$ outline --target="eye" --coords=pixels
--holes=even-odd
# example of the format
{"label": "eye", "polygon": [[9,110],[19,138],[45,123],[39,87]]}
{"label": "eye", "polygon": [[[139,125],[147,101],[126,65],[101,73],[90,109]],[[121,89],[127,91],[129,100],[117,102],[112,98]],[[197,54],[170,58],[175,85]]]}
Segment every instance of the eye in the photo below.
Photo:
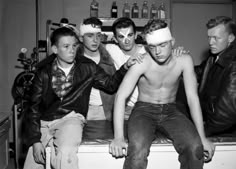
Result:
{"label": "eye", "polygon": [[64,48],[68,48],[70,46],[68,45],[64,45]]}
{"label": "eye", "polygon": [[120,39],[123,39],[125,37],[121,35],[116,36]]}
{"label": "eye", "polygon": [[129,36],[127,37],[133,37],[134,34],[132,33],[127,35]]}
{"label": "eye", "polygon": [[161,47],[165,47],[167,44],[168,43],[163,43],[159,46]]}
{"label": "eye", "polygon": [[152,50],[156,47],[154,46],[150,45],[148,46],[150,50]]}
{"label": "eye", "polygon": [[101,38],[102,35],[101,34],[97,34],[97,37],[100,38]]}

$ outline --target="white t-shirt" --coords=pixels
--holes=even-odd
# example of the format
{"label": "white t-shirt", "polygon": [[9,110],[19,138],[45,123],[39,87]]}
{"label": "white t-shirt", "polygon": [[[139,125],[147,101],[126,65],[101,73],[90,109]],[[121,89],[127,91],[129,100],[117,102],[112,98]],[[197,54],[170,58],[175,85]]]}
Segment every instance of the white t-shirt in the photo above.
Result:
{"label": "white t-shirt", "polygon": [[[89,105],[97,106],[101,106],[102,105],[102,101],[100,93],[101,92],[97,89],[92,87],[92,88],[90,96]],[[95,57],[92,57],[86,54],[84,54],[84,56],[92,60],[97,64],[98,64],[100,60],[100,56],[99,55]]]}
{"label": "white t-shirt", "polygon": [[[122,50],[117,45],[113,44],[107,44],[106,46],[106,50],[108,51],[112,58],[116,69],[119,69],[130,57],[130,55],[128,55],[124,54]],[[133,92],[130,96],[128,102],[127,100],[127,105],[133,107],[137,100],[138,96],[138,89],[136,86]],[[146,51],[143,45],[141,46],[140,44],[140,48],[138,52],[138,53],[142,54],[146,53]]]}

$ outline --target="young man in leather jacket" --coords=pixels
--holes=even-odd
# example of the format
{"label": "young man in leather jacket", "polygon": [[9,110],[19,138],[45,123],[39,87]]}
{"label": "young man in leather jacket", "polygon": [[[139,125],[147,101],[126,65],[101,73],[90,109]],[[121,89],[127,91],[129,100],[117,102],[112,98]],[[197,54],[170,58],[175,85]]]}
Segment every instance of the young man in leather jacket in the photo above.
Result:
{"label": "young man in leather jacket", "polygon": [[129,62],[129,61],[123,66],[112,76],[107,74],[104,70],[91,60],[83,56],[76,57],[76,53],[78,45],[78,39],[75,31],[67,27],[62,27],[55,30],[51,36],[51,42],[53,54],[44,60],[37,69],[33,84],[31,103],[30,109],[26,116],[27,133],[28,145],[31,146],[28,152],[23,169],[43,168],[45,164],[45,147],[50,146],[52,150],[51,157],[52,155],[51,165],[56,169],[78,169],[78,164],[77,151],[82,139],[82,133],[86,115],[87,115],[89,99],[92,87],[100,89],[108,93],[115,93],[119,86],[126,72],[128,67],[134,63],[133,61]]}
{"label": "young man in leather jacket", "polygon": [[196,72],[198,76],[201,80],[199,84],[199,92],[203,114],[205,118],[205,129],[208,136],[220,134],[226,134],[228,133],[236,135],[236,42],[235,38],[236,32],[236,25],[231,18],[224,16],[217,16],[216,18],[210,19],[206,25],[207,27],[209,47],[210,47],[210,56],[200,65],[195,68]]}

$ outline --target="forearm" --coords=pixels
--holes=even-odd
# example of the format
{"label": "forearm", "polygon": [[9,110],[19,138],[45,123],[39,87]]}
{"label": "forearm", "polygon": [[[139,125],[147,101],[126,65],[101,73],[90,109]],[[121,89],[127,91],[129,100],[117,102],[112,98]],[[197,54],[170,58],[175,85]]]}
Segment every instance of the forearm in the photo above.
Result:
{"label": "forearm", "polygon": [[115,100],[114,111],[114,135],[115,139],[124,139],[124,119],[125,103],[125,99],[123,99],[117,95]]}
{"label": "forearm", "polygon": [[102,68],[98,67],[97,66],[97,71],[95,75],[94,82],[94,87],[108,93],[113,94],[118,90],[119,86],[123,79],[125,74],[126,74],[127,70],[126,70],[123,65],[119,70],[116,71],[114,75],[112,75],[112,76],[106,73]]}
{"label": "forearm", "polygon": [[200,105],[199,100],[198,98],[193,98],[195,99],[190,99],[188,100],[188,104],[190,109],[190,113],[193,121],[198,132],[201,138],[202,139],[206,138],[204,129],[203,120],[202,113]]}

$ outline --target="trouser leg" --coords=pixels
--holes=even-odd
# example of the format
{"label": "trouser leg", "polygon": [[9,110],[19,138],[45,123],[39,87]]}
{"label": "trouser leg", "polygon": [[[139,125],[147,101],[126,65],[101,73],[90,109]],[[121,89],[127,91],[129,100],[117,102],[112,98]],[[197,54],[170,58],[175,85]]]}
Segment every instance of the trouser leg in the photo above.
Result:
{"label": "trouser leg", "polygon": [[171,106],[167,107],[169,113],[168,114],[161,124],[162,127],[164,132],[173,140],[173,144],[176,150],[179,154],[179,160],[181,164],[181,169],[202,169],[203,167],[203,145],[202,145],[200,137],[193,123],[184,115],[180,112],[179,112],[175,106]]}
{"label": "trouser leg", "polygon": [[44,169],[45,167],[45,165],[36,163],[33,156],[33,151],[32,146],[31,146],[28,151],[27,154],[24,164],[24,165],[23,169]]}
{"label": "trouser leg", "polygon": [[150,151],[150,147],[155,137],[154,135],[155,131],[155,127],[151,118],[151,117],[145,114],[142,109],[140,109],[136,106],[133,111],[129,119],[128,126],[128,154],[125,160],[124,167],[124,169],[146,169],[148,160],[147,159],[148,156]]}
{"label": "trouser leg", "polygon": [[84,124],[83,120],[80,119],[82,118],[71,117],[69,118],[63,119],[63,120],[52,127],[52,130],[54,137],[53,145],[54,147],[52,155],[52,166],[56,169],[78,169],[78,159],[77,155],[78,151],[78,146],[80,145],[82,138],[82,132]]}

